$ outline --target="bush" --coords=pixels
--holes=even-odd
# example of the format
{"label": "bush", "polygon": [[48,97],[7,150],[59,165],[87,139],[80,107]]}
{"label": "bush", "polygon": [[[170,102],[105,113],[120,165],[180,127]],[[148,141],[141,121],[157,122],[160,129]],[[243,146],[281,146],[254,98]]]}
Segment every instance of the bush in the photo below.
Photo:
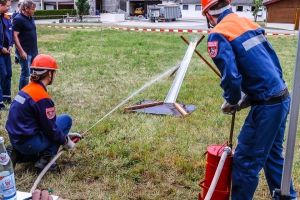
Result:
{"label": "bush", "polygon": [[67,17],[62,15],[67,15],[68,12],[70,16],[76,16],[77,14],[77,13],[76,9],[62,9],[60,10],[36,10],[35,15],[34,13],[34,18],[37,19],[58,19]]}

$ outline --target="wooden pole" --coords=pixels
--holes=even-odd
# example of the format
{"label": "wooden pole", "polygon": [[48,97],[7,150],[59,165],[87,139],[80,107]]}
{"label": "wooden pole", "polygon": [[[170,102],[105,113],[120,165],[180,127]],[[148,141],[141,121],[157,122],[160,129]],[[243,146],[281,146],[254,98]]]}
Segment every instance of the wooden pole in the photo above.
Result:
{"label": "wooden pole", "polygon": [[[181,64],[181,62],[176,69],[171,73],[169,77],[173,76],[179,68]],[[202,36],[198,41],[196,45],[196,48],[204,38],[205,37],[203,34]]]}
{"label": "wooden pole", "polygon": [[[199,52],[199,51],[195,49],[196,50],[194,50],[199,57],[214,71],[220,78],[222,77],[220,73],[205,59]],[[186,42],[189,46],[189,43],[184,36],[181,36],[181,39],[185,41],[185,44]]]}
{"label": "wooden pole", "polygon": [[175,108],[184,116],[188,115],[188,114],[178,103],[174,103]]}
{"label": "wooden pole", "polygon": [[144,104],[136,105],[128,107],[125,107],[124,110],[127,111],[138,109],[143,108],[150,107],[163,104],[163,101],[158,101],[160,102],[156,102]]}

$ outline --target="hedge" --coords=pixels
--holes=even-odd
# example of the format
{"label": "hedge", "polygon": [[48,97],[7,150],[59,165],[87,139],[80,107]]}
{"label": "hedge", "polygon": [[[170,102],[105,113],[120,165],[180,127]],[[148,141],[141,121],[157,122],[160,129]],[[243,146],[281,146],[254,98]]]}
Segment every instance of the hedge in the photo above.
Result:
{"label": "hedge", "polygon": [[61,9],[59,10],[36,10],[34,14],[34,18],[37,19],[58,19],[67,17],[62,15],[67,15],[68,12],[70,16],[76,16],[77,14],[77,13],[76,9]]}

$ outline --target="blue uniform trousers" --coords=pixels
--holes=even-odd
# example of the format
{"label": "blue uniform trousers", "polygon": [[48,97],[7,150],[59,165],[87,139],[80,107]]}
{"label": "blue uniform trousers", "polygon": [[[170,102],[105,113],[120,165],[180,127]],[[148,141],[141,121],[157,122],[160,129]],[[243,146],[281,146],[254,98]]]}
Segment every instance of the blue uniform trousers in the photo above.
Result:
{"label": "blue uniform trousers", "polygon": [[[284,133],[286,126],[286,122],[289,111],[290,101],[290,96],[287,99],[280,103],[269,105],[253,105],[246,119],[238,138],[238,144],[235,150],[233,158],[232,196],[232,200],[252,200],[255,191],[259,181],[259,172],[263,167],[271,195],[275,188],[281,188],[281,182],[284,159],[282,155],[283,148],[282,144],[284,140]],[[293,182],[291,180],[290,193],[291,199],[296,198],[296,192],[293,186]]]}
{"label": "blue uniform trousers", "polygon": [[[23,159],[22,162],[26,162],[33,161],[36,159],[38,154],[42,152],[46,155],[51,156],[56,155],[59,148],[61,144],[51,141],[41,132],[26,142],[22,144],[16,144],[11,141],[12,146],[15,148],[21,153],[25,155],[26,158]],[[70,130],[72,125],[72,121],[71,117],[65,114],[64,114],[57,116],[56,121],[57,124],[60,129],[63,132],[64,136],[68,134]]]}
{"label": "blue uniform trousers", "polygon": [[[11,61],[10,54],[1,54],[0,57],[0,85],[1,83],[0,90],[0,102],[7,101],[11,100],[11,84],[12,70],[12,66]],[[1,104],[0,106],[2,106]]]}

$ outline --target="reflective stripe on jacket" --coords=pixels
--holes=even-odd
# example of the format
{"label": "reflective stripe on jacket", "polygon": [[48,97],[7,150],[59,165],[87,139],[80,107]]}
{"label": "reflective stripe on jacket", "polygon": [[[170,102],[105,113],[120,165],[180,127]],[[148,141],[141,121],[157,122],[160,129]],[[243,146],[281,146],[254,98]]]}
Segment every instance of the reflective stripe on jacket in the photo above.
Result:
{"label": "reflective stripe on jacket", "polygon": [[213,29],[209,35],[208,40],[208,52],[212,58],[222,75],[222,79],[220,85],[224,91],[223,96],[230,104],[235,105],[240,99],[241,90],[252,100],[260,100],[267,99],[278,93],[286,88],[285,82],[282,78],[282,70],[277,56],[274,50],[266,38],[264,30],[259,25],[248,19],[243,17],[239,17],[229,9],[222,13],[218,19],[218,23]]}
{"label": "reflective stripe on jacket", "polygon": [[55,106],[50,96],[47,92],[42,82],[36,83],[31,82],[20,91],[18,93],[11,105],[9,112],[8,119],[6,124],[6,128],[9,134],[11,140],[12,140],[16,143],[23,143],[39,133],[39,132],[43,132],[49,140],[60,144],[64,144],[66,140],[65,136],[59,128],[56,123],[56,119]]}

